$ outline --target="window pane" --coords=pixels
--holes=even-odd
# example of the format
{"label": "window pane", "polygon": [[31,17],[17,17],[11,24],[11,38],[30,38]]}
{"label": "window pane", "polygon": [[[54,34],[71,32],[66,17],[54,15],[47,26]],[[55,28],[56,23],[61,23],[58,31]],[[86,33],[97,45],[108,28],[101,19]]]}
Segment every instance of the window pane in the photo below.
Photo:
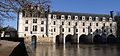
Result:
{"label": "window pane", "polygon": [[34,30],[34,25],[33,27],[33,32]]}
{"label": "window pane", "polygon": [[105,23],[103,23],[103,26],[105,26]]}
{"label": "window pane", "polygon": [[112,27],[112,23],[110,23],[110,27]]}
{"label": "window pane", "polygon": [[28,31],[28,27],[25,27],[25,31]]}
{"label": "window pane", "polygon": [[44,24],[44,21],[41,21],[41,24]]}
{"label": "window pane", "polygon": [[41,31],[43,32],[44,31],[44,27],[41,27]]}
{"label": "window pane", "polygon": [[92,32],[92,28],[90,31]]}
{"label": "window pane", "polygon": [[76,32],[78,32],[78,29],[76,29]]}
{"label": "window pane", "polygon": [[33,31],[37,31],[37,25],[33,25]]}
{"label": "window pane", "polygon": [[75,26],[77,26],[77,22],[76,21]]}
{"label": "window pane", "polygon": [[83,29],[83,32],[85,32],[85,29]]}
{"label": "window pane", "polygon": [[98,23],[96,23],[96,26],[98,26]]}
{"label": "window pane", "polygon": [[67,23],[70,25],[70,22]]}
{"label": "window pane", "polygon": [[54,27],[54,32],[56,32],[56,29]]}
{"label": "window pane", "polygon": [[53,24],[54,25],[57,23],[54,21]]}
{"label": "window pane", "polygon": [[91,27],[91,22],[90,25]]}
{"label": "window pane", "polygon": [[62,32],[64,32],[64,28],[62,28]]}
{"label": "window pane", "polygon": [[37,23],[37,19],[33,19],[33,23]]}
{"label": "window pane", "polygon": [[68,28],[68,32],[70,32],[70,28]]}
{"label": "window pane", "polygon": [[85,23],[83,21],[83,26],[85,26]]}
{"label": "window pane", "polygon": [[62,22],[62,25],[64,25],[64,22]]}
{"label": "window pane", "polygon": [[28,24],[28,20],[27,21],[26,19],[25,24]]}
{"label": "window pane", "polygon": [[35,27],[35,31],[37,31],[37,24]]}

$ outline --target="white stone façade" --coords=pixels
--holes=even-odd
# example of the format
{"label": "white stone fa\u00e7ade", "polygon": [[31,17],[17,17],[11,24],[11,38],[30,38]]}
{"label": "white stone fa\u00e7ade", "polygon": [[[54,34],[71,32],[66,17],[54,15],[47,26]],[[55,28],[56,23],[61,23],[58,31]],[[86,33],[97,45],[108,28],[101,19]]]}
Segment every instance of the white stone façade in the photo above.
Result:
{"label": "white stone fa\u00e7ade", "polygon": [[[78,14],[72,13],[68,12],[70,13],[65,12],[61,13],[62,12],[53,12],[45,14],[48,16],[46,17],[27,17],[23,16],[23,13],[21,12],[19,13],[18,26],[18,36],[20,37],[24,37],[26,41],[30,42],[32,41],[31,37],[32,39],[32,36],[36,36],[37,38],[37,42],[45,41],[47,40],[49,42],[56,43],[56,36],[62,34],[63,34],[63,42],[65,45],[65,40],[66,36],[70,34],[72,35],[77,34],[77,43],[79,43],[79,38],[82,34],[89,35],[87,34],[92,34],[92,36],[96,35],[96,33],[97,35],[96,30],[102,32],[102,33],[98,33],[101,35],[103,33],[108,34],[107,35],[107,36],[111,34],[115,35],[116,37],[116,31],[117,27],[116,29],[117,25],[116,22],[111,17],[107,15],[108,16],[104,15],[99,17],[99,15],[95,16],[97,15],[87,15],[87,16],[83,14],[84,15],[79,15],[79,12]],[[103,28],[105,29],[105,32],[103,32]]]}

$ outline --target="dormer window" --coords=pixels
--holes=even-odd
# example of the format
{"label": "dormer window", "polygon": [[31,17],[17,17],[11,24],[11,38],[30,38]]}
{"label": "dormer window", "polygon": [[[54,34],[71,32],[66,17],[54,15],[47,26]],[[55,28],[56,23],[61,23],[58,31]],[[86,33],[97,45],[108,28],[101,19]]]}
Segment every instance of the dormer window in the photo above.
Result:
{"label": "dormer window", "polygon": [[75,16],[75,20],[78,20],[78,16]]}
{"label": "dormer window", "polygon": [[82,20],[85,20],[85,16],[82,16]]}
{"label": "dormer window", "polygon": [[100,18],[96,17],[96,21],[99,21],[99,19]]}
{"label": "dormer window", "polygon": [[90,15],[89,20],[92,20],[92,17]]}
{"label": "dormer window", "polygon": [[64,19],[64,15],[61,15],[61,19]]}
{"label": "dormer window", "polygon": [[71,17],[72,16],[68,15],[68,19],[71,19]]}
{"label": "dormer window", "polygon": [[103,17],[103,21],[105,21],[105,17]]}
{"label": "dormer window", "polygon": [[112,21],[112,18],[109,18],[109,21]]}

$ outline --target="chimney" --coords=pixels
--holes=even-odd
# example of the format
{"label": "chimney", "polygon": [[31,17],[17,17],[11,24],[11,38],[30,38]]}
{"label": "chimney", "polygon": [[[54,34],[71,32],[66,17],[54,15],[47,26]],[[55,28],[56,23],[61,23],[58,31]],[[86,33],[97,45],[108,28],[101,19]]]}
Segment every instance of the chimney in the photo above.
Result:
{"label": "chimney", "polygon": [[113,12],[115,11],[110,11],[110,17],[113,18]]}

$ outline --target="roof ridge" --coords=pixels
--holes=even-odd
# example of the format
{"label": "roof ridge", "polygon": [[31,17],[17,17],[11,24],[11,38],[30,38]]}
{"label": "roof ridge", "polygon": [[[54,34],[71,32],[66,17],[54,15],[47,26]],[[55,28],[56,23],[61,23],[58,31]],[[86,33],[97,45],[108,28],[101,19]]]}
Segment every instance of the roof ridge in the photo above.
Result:
{"label": "roof ridge", "polygon": [[87,13],[75,12],[69,12],[57,11],[52,11],[52,13],[62,13],[73,14],[82,14],[93,15],[103,15],[106,16],[104,15],[109,16],[111,15],[107,14],[103,14],[91,13]]}

